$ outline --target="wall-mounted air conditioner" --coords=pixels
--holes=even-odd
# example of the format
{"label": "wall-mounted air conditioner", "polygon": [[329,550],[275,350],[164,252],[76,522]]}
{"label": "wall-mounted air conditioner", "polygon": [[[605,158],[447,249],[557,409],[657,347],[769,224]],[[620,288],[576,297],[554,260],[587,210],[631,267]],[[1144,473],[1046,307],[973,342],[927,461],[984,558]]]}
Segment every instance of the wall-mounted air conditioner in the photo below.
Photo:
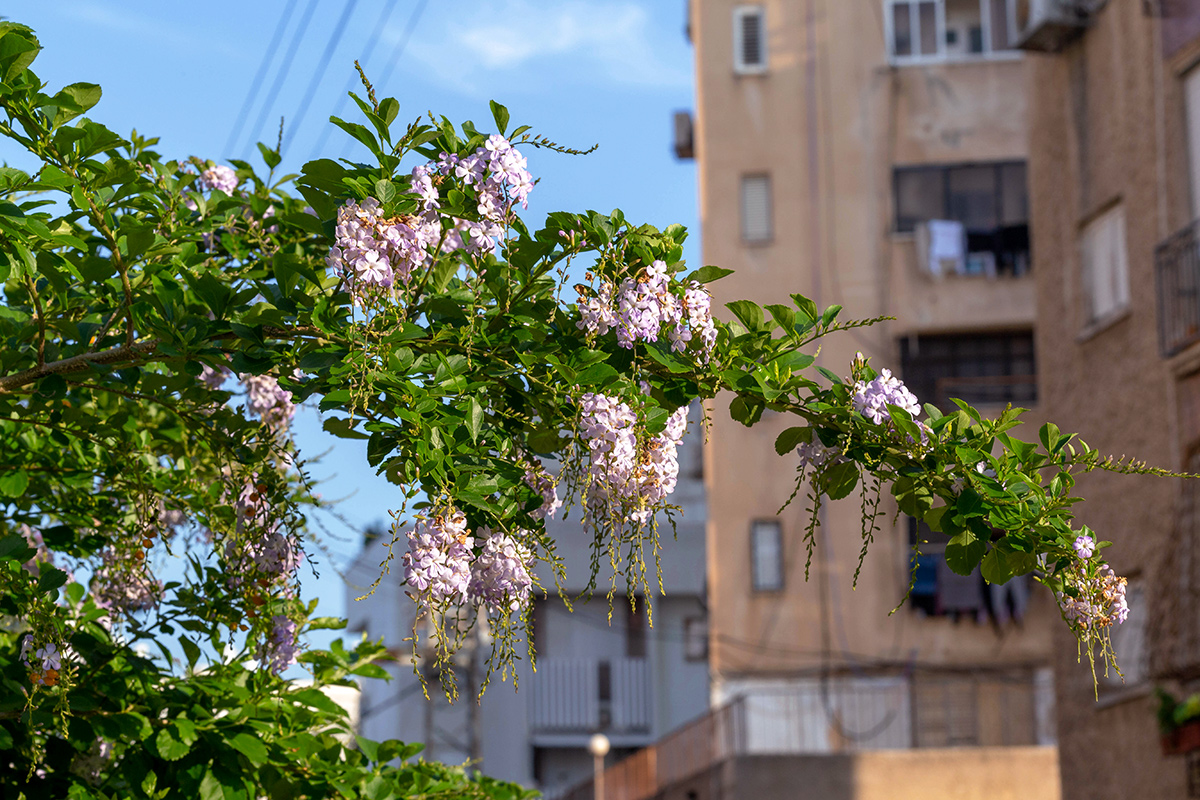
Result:
{"label": "wall-mounted air conditioner", "polygon": [[1087,26],[1092,12],[1100,4],[1094,0],[1016,0],[1016,47],[1025,50],[1043,52],[1058,52]]}

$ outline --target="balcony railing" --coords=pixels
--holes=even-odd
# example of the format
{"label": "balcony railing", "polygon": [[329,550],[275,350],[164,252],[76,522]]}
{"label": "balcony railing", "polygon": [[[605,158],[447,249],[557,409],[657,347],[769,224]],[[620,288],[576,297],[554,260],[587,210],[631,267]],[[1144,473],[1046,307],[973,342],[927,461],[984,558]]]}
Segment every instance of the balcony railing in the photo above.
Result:
{"label": "balcony railing", "polygon": [[[1042,729],[1050,715],[1052,687],[1027,670],[981,674],[949,674],[935,673],[869,678],[831,678],[779,689],[758,689],[738,697],[604,770],[604,800],[649,800],[677,784],[703,774],[732,758],[961,746],[1024,746],[1053,740],[1049,732]],[[593,800],[591,780],[562,794],[557,800]]]}
{"label": "balcony railing", "polygon": [[1200,231],[1200,221],[1192,223],[1158,245],[1155,252],[1160,346],[1163,357],[1171,356],[1200,339]]}
{"label": "balcony railing", "polygon": [[537,673],[530,679],[532,694],[529,712],[533,733],[591,733],[599,730],[622,733],[648,733],[651,727],[652,713],[652,697],[648,661],[643,658],[598,659],[592,658],[547,658],[538,660]]}

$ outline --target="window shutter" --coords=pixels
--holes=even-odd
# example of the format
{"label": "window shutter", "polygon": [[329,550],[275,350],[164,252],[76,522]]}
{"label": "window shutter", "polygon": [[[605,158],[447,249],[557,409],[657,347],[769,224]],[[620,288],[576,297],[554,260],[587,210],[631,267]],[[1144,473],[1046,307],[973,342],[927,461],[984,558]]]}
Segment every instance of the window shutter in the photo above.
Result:
{"label": "window shutter", "polygon": [[765,72],[767,65],[765,17],[762,6],[740,6],[734,9],[733,25],[734,29],[734,63],[735,71],[741,73],[750,73]]}
{"label": "window shutter", "polygon": [[770,176],[766,175],[748,175],[742,177],[741,188],[741,220],[743,241],[750,243],[761,243],[770,242],[773,237]]}

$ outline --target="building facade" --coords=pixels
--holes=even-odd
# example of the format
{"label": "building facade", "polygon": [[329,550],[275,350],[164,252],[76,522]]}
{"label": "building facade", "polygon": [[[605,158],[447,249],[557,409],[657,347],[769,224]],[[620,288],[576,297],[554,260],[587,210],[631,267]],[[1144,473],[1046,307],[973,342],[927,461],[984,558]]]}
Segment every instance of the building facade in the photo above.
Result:
{"label": "building facade", "polygon": [[[1166,468],[1198,472],[1200,435],[1200,240],[1195,222],[1200,209],[1200,3],[1183,0],[1109,0],[1078,5],[1076,20],[1032,42],[1028,63],[1031,199],[1038,310],[1039,377],[1045,411],[1065,430],[1077,431],[1090,446]],[[1196,756],[1163,756],[1156,721],[1155,684],[1173,691],[1195,691],[1200,673],[1200,572],[1197,560],[1196,483],[1106,474],[1081,476],[1079,519],[1116,544],[1109,552],[1113,569],[1129,578],[1130,621],[1113,631],[1122,677],[1101,675],[1097,690],[1087,669],[1080,669],[1077,647],[1065,629],[1056,632],[1056,683],[1064,798],[1099,796],[1177,798],[1200,796]]]}
{"label": "building facade", "polygon": [[[705,544],[705,503],[698,407],[692,412],[693,425],[679,449],[680,476],[672,501],[682,508],[674,538],[665,520],[661,530],[669,556],[661,563],[665,596],[653,598],[653,626],[641,597],[634,612],[625,595],[616,595],[611,611],[604,595],[608,576],[601,572],[596,595],[586,602],[578,597],[588,589],[592,540],[580,525],[578,508],[547,522],[567,572],[562,588],[572,599],[571,611],[555,594],[555,576],[547,569],[539,569],[539,580],[551,593],[535,601],[533,633],[537,657],[536,673],[524,659],[506,683],[495,675],[482,699],[476,702],[488,646],[486,639],[462,651],[456,670],[461,697],[449,703],[431,674],[427,700],[413,666],[412,639],[416,606],[399,583],[395,567],[371,596],[359,601],[380,572],[390,535],[371,539],[347,573],[348,628],[382,640],[396,656],[387,667],[393,681],[363,681],[358,732],[377,741],[390,738],[426,743],[423,757],[453,764],[470,762],[487,775],[541,789],[551,799],[591,776],[594,767],[587,740],[598,731],[607,735],[613,747],[608,760],[615,762],[706,711],[709,697]],[[396,546],[396,559],[407,549],[403,536]]]}
{"label": "building facade", "polygon": [[[1040,406],[1034,342],[1035,284],[1028,252],[1026,59],[1010,46],[1016,6],[1003,0],[739,2],[730,0],[693,0],[690,29],[696,52],[697,104],[693,139],[699,174],[704,261],[737,270],[712,287],[720,303],[744,297],[766,305],[797,291],[852,318],[896,317],[891,321],[825,339],[818,363],[844,375],[857,350],[901,376],[922,401],[945,406],[956,396],[988,409]],[[1048,676],[1052,626],[1059,623],[1051,596],[1025,583],[990,588],[976,575],[964,579],[946,569],[935,534],[916,530],[885,498],[875,540],[852,590],[861,542],[862,504],[858,496],[824,506],[810,564],[803,539],[809,516],[805,489],[783,513],[776,513],[795,485],[796,456],[778,457],[771,445],[790,420],[769,419],[749,430],[732,420],[718,401],[706,455],[709,496],[709,551],[724,556],[709,561],[714,705],[747,694],[765,708],[790,703],[805,733],[800,751],[1053,742]],[[916,539],[926,539],[909,603],[889,616],[908,591]],[[1022,702],[989,700],[992,684],[1021,694]],[[989,706],[1012,716],[989,719]]]}

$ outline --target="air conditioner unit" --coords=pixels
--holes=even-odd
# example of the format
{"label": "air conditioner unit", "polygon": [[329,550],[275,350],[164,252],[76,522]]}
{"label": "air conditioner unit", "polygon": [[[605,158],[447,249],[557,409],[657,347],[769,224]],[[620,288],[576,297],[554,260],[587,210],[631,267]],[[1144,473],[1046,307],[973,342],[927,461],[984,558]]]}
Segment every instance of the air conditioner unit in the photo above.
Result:
{"label": "air conditioner unit", "polygon": [[1049,53],[1058,52],[1088,25],[1092,11],[1100,4],[1093,0],[1016,0],[1016,29],[1015,46],[1019,49]]}

